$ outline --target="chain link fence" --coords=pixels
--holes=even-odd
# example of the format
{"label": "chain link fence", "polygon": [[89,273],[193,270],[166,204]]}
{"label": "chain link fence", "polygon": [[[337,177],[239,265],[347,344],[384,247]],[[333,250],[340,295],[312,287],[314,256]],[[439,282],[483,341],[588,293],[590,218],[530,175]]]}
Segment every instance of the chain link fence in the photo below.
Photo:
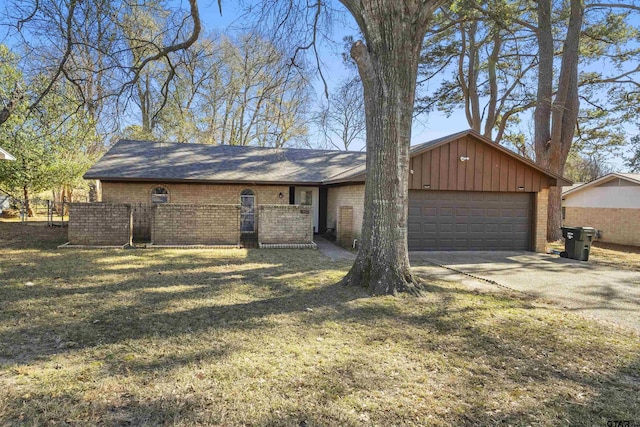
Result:
{"label": "chain link fence", "polygon": [[[46,220],[48,226],[57,226],[64,227],[68,225],[68,220],[69,202],[64,198],[60,201],[56,201],[39,197],[30,198],[27,202],[23,199],[15,197],[7,193],[0,191],[0,216],[11,218],[19,218],[21,222],[36,221],[41,221]],[[73,200],[76,201],[86,201],[84,200]]]}

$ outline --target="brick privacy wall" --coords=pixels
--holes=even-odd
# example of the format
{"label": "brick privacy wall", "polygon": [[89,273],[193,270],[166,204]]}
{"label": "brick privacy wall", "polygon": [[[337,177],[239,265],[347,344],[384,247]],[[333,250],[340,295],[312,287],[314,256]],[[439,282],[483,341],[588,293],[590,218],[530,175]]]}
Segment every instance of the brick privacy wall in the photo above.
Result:
{"label": "brick privacy wall", "polygon": [[549,194],[549,188],[540,189],[539,193],[535,193],[535,229],[533,230],[534,246],[534,252],[546,253],[547,239],[548,210]]}
{"label": "brick privacy wall", "polygon": [[601,232],[601,236],[598,240],[604,242],[626,245],[640,246],[640,209],[622,208],[596,208],[566,207],[563,225],[570,226],[586,226],[595,228]]}
{"label": "brick privacy wall", "polygon": [[[169,203],[192,204],[238,204],[240,200],[240,194],[243,189],[252,189],[256,195],[256,204],[289,204],[289,186],[283,186],[220,184],[200,184],[168,183],[156,182],[150,183],[128,182],[102,182],[102,201],[112,203],[136,203],[151,204],[151,190],[160,185],[169,191]],[[283,193],[283,197],[279,198],[279,193]]]}
{"label": "brick privacy wall", "polygon": [[352,247],[354,236],[354,208],[351,206],[340,206],[338,210],[338,216],[336,234],[337,243],[344,247]]}
{"label": "brick privacy wall", "polygon": [[327,227],[332,228],[337,230],[338,211],[341,206],[351,206],[353,209],[353,238],[360,238],[364,208],[364,184],[335,187],[329,187],[327,197]]}
{"label": "brick privacy wall", "polygon": [[132,223],[131,206],[126,204],[90,203],[70,203],[69,208],[69,217],[68,236],[70,244],[75,245],[104,246],[120,246],[131,242]]}
{"label": "brick privacy wall", "polygon": [[153,206],[152,215],[151,238],[152,242],[157,245],[239,245],[240,236],[239,205],[201,204],[171,204],[158,204]]}
{"label": "brick privacy wall", "polygon": [[258,239],[261,244],[303,244],[312,243],[313,239],[313,212],[311,208],[307,206],[293,205],[260,205],[258,208]]}

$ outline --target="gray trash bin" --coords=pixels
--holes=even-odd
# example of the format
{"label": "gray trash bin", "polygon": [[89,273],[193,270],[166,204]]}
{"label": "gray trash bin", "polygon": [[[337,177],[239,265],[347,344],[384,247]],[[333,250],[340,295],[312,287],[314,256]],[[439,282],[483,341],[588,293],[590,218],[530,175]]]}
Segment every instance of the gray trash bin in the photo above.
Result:
{"label": "gray trash bin", "polygon": [[561,227],[563,236],[565,239],[565,252],[561,253],[561,256],[582,261],[588,261],[592,241],[596,234],[596,230],[591,227],[565,227]]}

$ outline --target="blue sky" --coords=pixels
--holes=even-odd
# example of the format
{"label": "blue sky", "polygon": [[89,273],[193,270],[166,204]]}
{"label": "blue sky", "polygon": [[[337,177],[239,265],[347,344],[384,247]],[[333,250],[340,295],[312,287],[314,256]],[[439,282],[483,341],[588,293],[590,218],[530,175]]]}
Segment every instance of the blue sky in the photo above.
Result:
{"label": "blue sky", "polygon": [[[333,43],[319,43],[319,54],[324,77],[330,89],[339,83],[350,74],[342,61],[341,55],[342,51],[342,38],[347,35],[357,36],[357,26],[350,14],[340,6],[342,12],[334,16],[334,24],[331,30]],[[423,117],[415,120],[412,133],[412,145],[417,144],[463,130],[469,129],[464,114],[461,110],[448,118],[437,112],[430,114],[429,118]],[[217,0],[208,0],[199,4],[202,19],[206,30],[215,30],[223,33],[243,24],[242,19],[239,19],[242,11],[236,2],[223,2],[222,15],[221,17],[218,9]],[[322,96],[323,86],[318,75],[315,84],[318,96]],[[359,146],[352,149],[359,149],[363,147]],[[336,7],[338,2],[333,2]]]}
{"label": "blue sky", "polygon": [[[330,89],[340,83],[349,73],[341,58],[343,46],[342,40],[345,35],[357,36],[358,32],[355,22],[349,13],[342,7],[338,1],[329,2],[337,11],[333,21],[333,28],[328,29],[333,43],[320,43],[318,48],[322,71]],[[432,112],[428,117],[418,117],[414,122],[412,133],[412,144],[417,144],[467,129],[468,125],[463,110],[455,111],[449,118],[437,111]],[[218,9],[218,0],[199,0],[200,12],[205,31],[213,31],[221,33],[240,31],[239,28],[248,24],[242,17],[242,10],[238,1],[222,1],[222,17]],[[609,162],[619,170],[623,172],[622,159],[612,157]],[[315,78],[315,85],[318,98],[322,96],[323,86],[319,78]],[[530,121],[527,117],[523,117],[523,125],[526,134],[531,126]],[[627,130],[631,134],[637,133],[635,123],[630,123]],[[189,8],[185,0],[173,0],[184,9]],[[312,129],[311,140],[320,138]],[[354,144],[352,149],[361,149],[363,144],[359,146]],[[437,80],[431,83],[437,85]]]}
{"label": "blue sky", "polygon": [[[342,38],[347,35],[357,36],[358,32],[356,24],[352,17],[338,2],[334,1],[330,3],[339,11],[334,17],[333,26],[330,30],[333,43],[320,43],[318,49],[324,76],[330,89],[340,83],[349,73],[342,61],[341,55],[343,47]],[[426,116],[418,117],[414,122],[412,133],[412,145],[417,144],[467,129],[469,127],[463,111],[458,110],[448,117],[441,112],[435,111]],[[218,10],[217,0],[208,0],[200,4],[202,19],[207,30],[213,30],[221,32],[229,31],[245,23],[240,17],[241,9],[237,2],[223,2],[222,17]],[[618,170],[623,171],[623,159],[619,157],[611,157],[608,162]],[[533,127],[530,118],[524,116],[523,125],[526,135]],[[318,77],[315,85],[318,96],[323,96],[323,85]],[[630,124],[627,130],[630,134],[638,133],[635,124]],[[352,149],[359,149],[363,146],[357,146]],[[431,83],[437,85],[437,80]]]}

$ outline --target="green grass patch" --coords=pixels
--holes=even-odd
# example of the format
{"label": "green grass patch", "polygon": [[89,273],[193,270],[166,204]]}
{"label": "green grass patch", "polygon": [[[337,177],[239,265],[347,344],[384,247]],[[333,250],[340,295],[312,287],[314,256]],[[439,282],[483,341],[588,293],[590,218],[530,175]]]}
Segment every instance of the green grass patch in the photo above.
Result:
{"label": "green grass patch", "polygon": [[[348,271],[348,263],[332,263],[314,250],[54,250],[65,232],[46,229],[42,238],[32,242],[37,233],[2,234],[0,250],[0,400],[0,425],[298,425],[304,420],[309,425],[606,425],[608,420],[640,420],[640,346],[637,334],[547,307],[514,295],[476,293],[449,282],[431,281],[424,297],[368,297],[361,289],[345,288],[334,284]],[[0,223],[0,233],[22,225]]]}

